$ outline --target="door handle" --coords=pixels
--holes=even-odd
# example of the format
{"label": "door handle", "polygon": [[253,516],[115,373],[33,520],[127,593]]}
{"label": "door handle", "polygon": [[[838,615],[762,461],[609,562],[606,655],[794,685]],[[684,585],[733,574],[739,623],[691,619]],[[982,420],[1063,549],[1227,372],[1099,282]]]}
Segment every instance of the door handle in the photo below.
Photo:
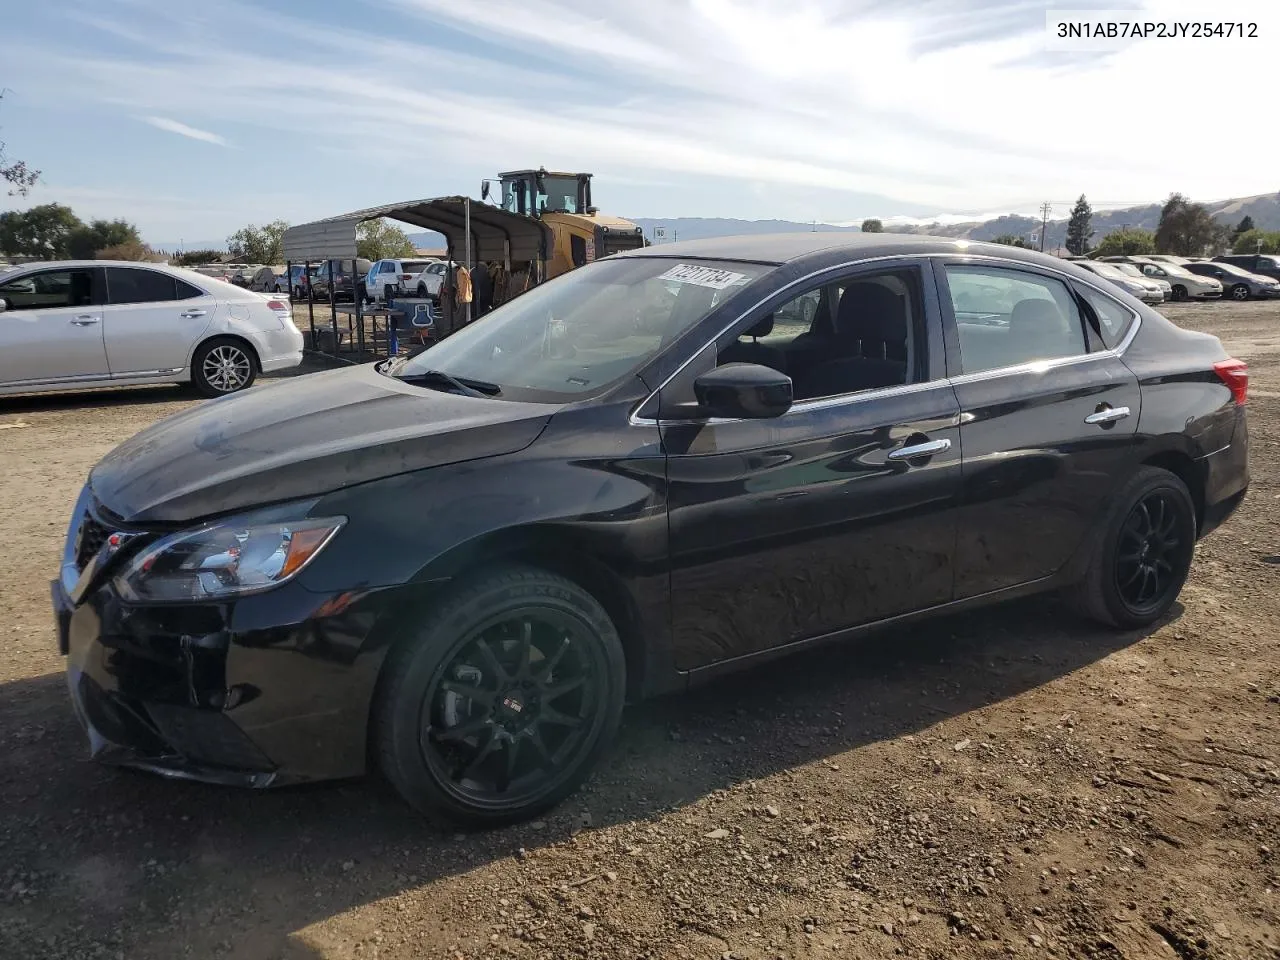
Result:
{"label": "door handle", "polygon": [[1109,407],[1099,410],[1084,419],[1084,423],[1092,425],[1106,425],[1128,417],[1131,411],[1128,407]]}
{"label": "door handle", "polygon": [[78,326],[89,326],[100,322],[100,317],[89,315],[81,315],[71,319],[70,324]]}
{"label": "door handle", "polygon": [[950,449],[951,445],[950,439],[943,438],[926,442],[906,446],[890,451],[887,455],[887,459],[893,461],[902,461],[925,457]]}
{"label": "door handle", "polygon": [[205,316],[208,311],[202,310],[189,310],[180,314],[180,317],[186,319],[192,319]]}

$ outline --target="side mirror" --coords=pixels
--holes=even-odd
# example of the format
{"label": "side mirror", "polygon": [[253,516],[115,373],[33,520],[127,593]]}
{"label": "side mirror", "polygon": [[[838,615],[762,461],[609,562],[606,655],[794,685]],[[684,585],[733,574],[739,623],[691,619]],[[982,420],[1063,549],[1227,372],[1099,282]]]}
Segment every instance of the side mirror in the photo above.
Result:
{"label": "side mirror", "polygon": [[745,363],[730,363],[716,368],[698,377],[693,385],[700,411],[715,417],[758,419],[777,417],[788,411],[793,403],[793,386],[790,377],[764,365]]}

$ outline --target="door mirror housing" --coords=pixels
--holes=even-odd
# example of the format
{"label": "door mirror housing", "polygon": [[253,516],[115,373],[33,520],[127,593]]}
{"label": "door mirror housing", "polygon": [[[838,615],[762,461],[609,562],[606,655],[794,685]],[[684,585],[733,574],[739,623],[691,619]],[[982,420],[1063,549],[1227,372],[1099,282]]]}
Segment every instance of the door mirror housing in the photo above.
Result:
{"label": "door mirror housing", "polygon": [[793,384],[788,376],[767,366],[747,363],[729,363],[715,368],[699,376],[694,383],[694,391],[700,412],[709,416],[730,418],[763,419],[780,416],[789,410],[793,402]]}

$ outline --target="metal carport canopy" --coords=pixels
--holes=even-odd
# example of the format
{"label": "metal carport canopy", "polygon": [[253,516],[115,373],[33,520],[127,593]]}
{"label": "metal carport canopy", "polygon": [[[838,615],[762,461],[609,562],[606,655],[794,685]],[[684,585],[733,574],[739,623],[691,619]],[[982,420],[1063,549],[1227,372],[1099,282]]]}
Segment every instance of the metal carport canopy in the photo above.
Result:
{"label": "metal carport canopy", "polygon": [[354,259],[356,255],[356,228],[359,223],[384,217],[443,234],[454,258],[462,257],[465,250],[465,206],[470,203],[472,254],[474,259],[501,262],[509,256],[513,262],[545,259],[551,240],[550,230],[538,220],[460,196],[411,201],[370,208],[291,227],[283,236],[284,258],[291,262],[308,262],[332,259]]}

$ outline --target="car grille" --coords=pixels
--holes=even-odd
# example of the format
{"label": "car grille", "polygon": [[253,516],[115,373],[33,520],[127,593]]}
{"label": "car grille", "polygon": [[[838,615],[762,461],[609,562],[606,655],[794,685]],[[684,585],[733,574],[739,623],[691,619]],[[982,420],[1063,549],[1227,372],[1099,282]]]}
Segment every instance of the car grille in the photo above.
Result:
{"label": "car grille", "polygon": [[111,532],[90,514],[86,511],[77,534],[75,557],[77,569],[83,570],[103,546]]}

